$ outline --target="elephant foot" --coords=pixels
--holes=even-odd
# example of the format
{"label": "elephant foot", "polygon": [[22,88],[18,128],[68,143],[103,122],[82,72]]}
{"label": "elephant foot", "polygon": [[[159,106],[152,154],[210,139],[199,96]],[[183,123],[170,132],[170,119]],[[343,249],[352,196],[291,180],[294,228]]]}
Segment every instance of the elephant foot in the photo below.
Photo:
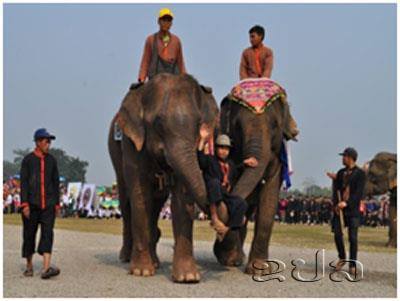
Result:
{"label": "elephant foot", "polygon": [[131,254],[132,251],[127,248],[123,246],[120,251],[119,256],[119,260],[124,263],[130,262]]}
{"label": "elephant foot", "polygon": [[200,274],[198,271],[195,261],[192,257],[188,257],[184,258],[175,259],[175,257],[173,263],[172,280],[175,282],[182,283],[196,283],[200,281]]}
{"label": "elephant foot", "polygon": [[155,269],[156,269],[154,264],[149,253],[147,252],[143,252],[141,253],[133,256],[131,260],[130,274],[132,274],[136,276],[142,276],[146,277],[149,276],[153,276],[155,273]]}
{"label": "elephant foot", "polygon": [[272,268],[270,264],[266,263],[266,260],[262,259],[251,259],[247,264],[244,272],[247,274],[253,275],[260,274],[265,275],[266,273],[271,274],[272,272]]}

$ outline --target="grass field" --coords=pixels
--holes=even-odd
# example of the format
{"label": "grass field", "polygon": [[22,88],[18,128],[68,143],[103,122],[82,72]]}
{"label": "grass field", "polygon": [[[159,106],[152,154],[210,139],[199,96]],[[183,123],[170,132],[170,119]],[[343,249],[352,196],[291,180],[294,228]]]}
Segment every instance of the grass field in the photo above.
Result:
{"label": "grass field", "polygon": [[[335,249],[333,236],[328,225],[321,226],[293,225],[287,225],[275,223],[271,240],[271,245],[280,245],[298,247],[322,249]],[[65,219],[59,218],[56,221],[56,228],[75,231],[91,232],[122,235],[122,220],[111,219],[95,220],[90,219],[70,218]],[[397,249],[391,248],[386,248],[385,245],[388,235],[388,228],[375,228],[361,227],[359,230],[359,251],[376,252],[395,253]],[[194,240],[212,241],[216,238],[214,232],[210,227],[208,221],[195,221],[194,226]],[[171,220],[160,220],[159,223],[162,233],[162,237],[171,238],[173,237]],[[22,224],[21,218],[19,214],[12,214],[10,215],[3,215],[4,224],[18,225]],[[254,224],[250,223],[246,242],[252,242]]]}

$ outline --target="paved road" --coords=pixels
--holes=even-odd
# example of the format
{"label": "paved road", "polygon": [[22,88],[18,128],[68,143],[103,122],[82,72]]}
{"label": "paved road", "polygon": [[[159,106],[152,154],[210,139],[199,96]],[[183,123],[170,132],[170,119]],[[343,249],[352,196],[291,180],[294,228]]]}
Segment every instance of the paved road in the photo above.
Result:
{"label": "paved road", "polygon": [[[287,280],[280,282],[276,280],[265,282],[255,282],[250,276],[243,273],[241,268],[226,268],[219,265],[212,253],[212,244],[208,242],[195,242],[195,253],[202,276],[202,283],[189,285],[172,283],[170,277],[173,241],[169,239],[162,239],[159,244],[158,251],[162,264],[155,277],[143,278],[128,275],[129,264],[120,263],[117,256],[121,241],[121,237],[114,235],[77,232],[56,229],[55,237],[54,261],[62,270],[61,275],[47,281],[41,280],[39,274],[41,266],[39,255],[35,260],[35,275],[32,279],[23,277],[24,261],[20,256],[21,236],[21,226],[4,225],[4,297],[396,297],[396,254],[388,254],[359,252],[359,259],[364,265],[364,278],[358,282],[332,282],[329,278],[329,270],[325,271],[325,276],[321,281],[305,283],[299,282],[291,277],[291,260],[300,257],[312,262],[316,250],[278,246],[271,247],[271,257],[284,261],[287,267],[283,274]],[[336,252],[325,251],[325,264],[336,258]],[[305,266],[306,272],[302,271],[302,276],[312,278],[312,263]]]}

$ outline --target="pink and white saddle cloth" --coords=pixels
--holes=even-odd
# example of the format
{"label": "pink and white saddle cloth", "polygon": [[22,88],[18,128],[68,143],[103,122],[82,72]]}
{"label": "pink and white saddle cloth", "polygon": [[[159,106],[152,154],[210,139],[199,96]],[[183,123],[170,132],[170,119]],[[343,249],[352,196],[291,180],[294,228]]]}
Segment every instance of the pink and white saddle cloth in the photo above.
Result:
{"label": "pink and white saddle cloth", "polygon": [[279,84],[268,78],[249,78],[241,81],[233,87],[229,96],[230,99],[246,107],[255,113],[260,114],[264,112],[267,107],[271,104],[277,99],[286,97],[286,92]]}

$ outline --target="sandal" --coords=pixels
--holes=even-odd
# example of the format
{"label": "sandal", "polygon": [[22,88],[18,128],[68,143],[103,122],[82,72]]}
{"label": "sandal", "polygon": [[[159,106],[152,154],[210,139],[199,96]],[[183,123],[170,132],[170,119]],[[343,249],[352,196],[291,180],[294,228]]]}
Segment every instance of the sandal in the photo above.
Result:
{"label": "sandal", "polygon": [[41,275],[41,278],[44,279],[48,279],[54,276],[56,276],[60,274],[60,269],[56,267],[49,267],[47,271],[43,271]]}
{"label": "sandal", "polygon": [[24,276],[27,277],[32,277],[33,275],[33,269],[26,269],[23,273]]}

